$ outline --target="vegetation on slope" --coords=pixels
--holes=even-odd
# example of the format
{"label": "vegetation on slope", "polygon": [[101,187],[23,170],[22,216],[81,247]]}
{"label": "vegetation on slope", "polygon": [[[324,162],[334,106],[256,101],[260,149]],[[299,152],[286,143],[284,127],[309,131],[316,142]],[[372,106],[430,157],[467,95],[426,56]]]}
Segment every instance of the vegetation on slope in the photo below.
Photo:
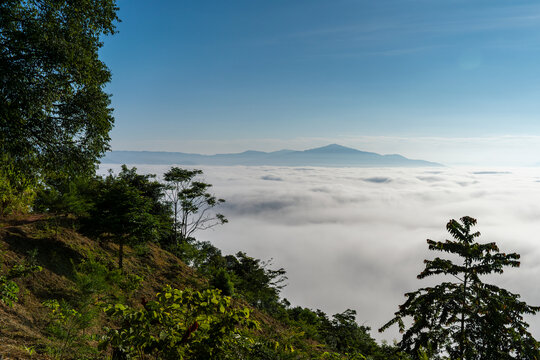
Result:
{"label": "vegetation on slope", "polygon": [[[282,309],[277,318],[267,311],[249,305],[246,300],[252,299],[253,295],[244,296],[239,291],[232,297],[223,296],[220,290],[215,290],[208,280],[175,256],[153,242],[141,247],[126,247],[123,272],[117,269],[116,255],[119,245],[106,242],[101,244],[73,230],[75,218],[46,215],[29,215],[2,219],[0,231],[0,243],[5,271],[19,264],[27,264],[33,267],[29,275],[14,280],[20,289],[17,302],[0,304],[0,338],[5,339],[0,347],[0,355],[9,358],[64,359],[105,358],[125,352],[124,356],[135,356],[142,350],[148,358],[174,359],[227,358],[261,359],[294,358],[340,358],[362,347],[365,354],[390,351],[381,349],[369,335],[366,328],[356,325],[353,312],[347,311],[331,320],[323,313],[297,307],[292,308],[276,302],[273,306]],[[188,308],[183,310],[175,305],[182,303]],[[138,333],[137,337],[129,339],[128,334]],[[242,254],[253,263],[258,262]],[[212,354],[202,354],[212,349]],[[169,312],[174,316],[163,316]],[[166,312],[164,308],[175,309]],[[189,320],[183,319],[189,313]],[[215,334],[222,334],[221,340]],[[185,338],[189,329],[190,336]]]}

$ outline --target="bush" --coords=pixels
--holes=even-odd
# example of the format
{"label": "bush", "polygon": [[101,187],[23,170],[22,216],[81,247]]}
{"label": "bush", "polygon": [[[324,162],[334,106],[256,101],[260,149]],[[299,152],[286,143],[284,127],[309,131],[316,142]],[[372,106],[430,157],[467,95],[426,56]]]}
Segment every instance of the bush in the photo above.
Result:
{"label": "bush", "polygon": [[111,305],[104,310],[108,315],[117,319],[121,327],[117,329],[108,329],[100,345],[102,351],[112,346],[113,358],[126,359],[132,357],[150,355],[157,359],[216,359],[225,358],[242,344],[246,337],[243,329],[258,328],[258,323],[250,319],[250,312],[248,308],[238,309],[232,305],[230,297],[222,296],[218,290],[208,290],[201,292],[190,290],[179,290],[166,286],[161,293],[157,293],[156,300],[143,303],[142,309],[134,309],[121,304]]}
{"label": "bush", "polygon": [[47,300],[42,304],[51,310],[49,323],[47,327],[47,331],[51,337],[54,345],[48,348],[48,352],[56,359],[63,359],[75,351],[80,356],[81,354],[94,352],[88,342],[92,337],[85,334],[85,330],[89,328],[95,315],[92,311],[86,311],[74,308],[65,301]]}
{"label": "bush", "polygon": [[118,301],[125,301],[133,292],[139,288],[143,281],[143,278],[134,274],[122,273],[120,269],[113,268],[112,264],[106,265],[92,258],[89,258],[74,266],[74,279],[77,290],[81,295],[81,299],[86,303],[94,301],[93,297],[98,296],[102,300],[108,299]]}
{"label": "bush", "polygon": [[19,287],[14,280],[25,277],[35,272],[43,270],[42,268],[30,261],[19,264],[17,264],[10,268],[5,272],[2,271],[2,254],[0,251],[0,301],[12,307],[13,303],[18,301]]}

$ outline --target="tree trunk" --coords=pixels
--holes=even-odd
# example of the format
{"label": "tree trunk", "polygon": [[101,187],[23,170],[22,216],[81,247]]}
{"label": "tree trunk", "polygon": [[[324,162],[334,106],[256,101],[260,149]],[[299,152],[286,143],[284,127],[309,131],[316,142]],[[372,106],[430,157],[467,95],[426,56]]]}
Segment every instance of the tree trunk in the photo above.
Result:
{"label": "tree trunk", "polygon": [[[464,360],[465,346],[465,320],[466,300],[466,296],[467,278],[467,274],[464,275],[463,289],[462,310],[461,320],[460,341],[460,360]],[[469,266],[468,262],[466,261],[466,271],[468,270]]]}
{"label": "tree trunk", "polygon": [[118,261],[118,265],[120,270],[123,270],[123,255],[124,239],[125,238],[121,237],[119,243]]}
{"label": "tree trunk", "polygon": [[176,244],[177,245],[179,245],[178,234],[178,200],[176,200],[174,206],[174,236]]}

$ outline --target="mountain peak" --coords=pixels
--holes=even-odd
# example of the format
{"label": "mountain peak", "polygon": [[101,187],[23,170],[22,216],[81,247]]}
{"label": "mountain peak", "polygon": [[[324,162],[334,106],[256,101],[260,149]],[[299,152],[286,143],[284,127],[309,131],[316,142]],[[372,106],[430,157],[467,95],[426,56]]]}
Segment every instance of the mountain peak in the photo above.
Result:
{"label": "mountain peak", "polygon": [[345,153],[357,153],[361,151],[351,148],[347,147],[337,144],[330,144],[322,147],[305,150],[304,152],[313,153]]}

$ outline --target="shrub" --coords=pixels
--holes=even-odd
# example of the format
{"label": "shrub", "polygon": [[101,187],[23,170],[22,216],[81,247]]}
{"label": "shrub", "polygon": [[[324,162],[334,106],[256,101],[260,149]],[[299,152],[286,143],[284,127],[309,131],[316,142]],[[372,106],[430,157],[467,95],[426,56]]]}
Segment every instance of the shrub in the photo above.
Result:
{"label": "shrub", "polygon": [[158,293],[154,301],[144,302],[142,309],[134,309],[122,304],[110,305],[104,310],[108,315],[118,319],[121,327],[117,329],[108,329],[101,342],[100,349],[104,350],[112,346],[113,351],[113,357],[126,358],[137,356],[151,355],[159,359],[181,359],[185,358],[202,359],[218,359],[223,358],[235,348],[241,345],[246,336],[243,328],[258,328],[258,323],[250,319],[250,312],[248,308],[237,309],[232,305],[230,297],[222,296],[219,290],[208,290],[201,292],[190,290],[179,290],[166,286],[161,293]]}

